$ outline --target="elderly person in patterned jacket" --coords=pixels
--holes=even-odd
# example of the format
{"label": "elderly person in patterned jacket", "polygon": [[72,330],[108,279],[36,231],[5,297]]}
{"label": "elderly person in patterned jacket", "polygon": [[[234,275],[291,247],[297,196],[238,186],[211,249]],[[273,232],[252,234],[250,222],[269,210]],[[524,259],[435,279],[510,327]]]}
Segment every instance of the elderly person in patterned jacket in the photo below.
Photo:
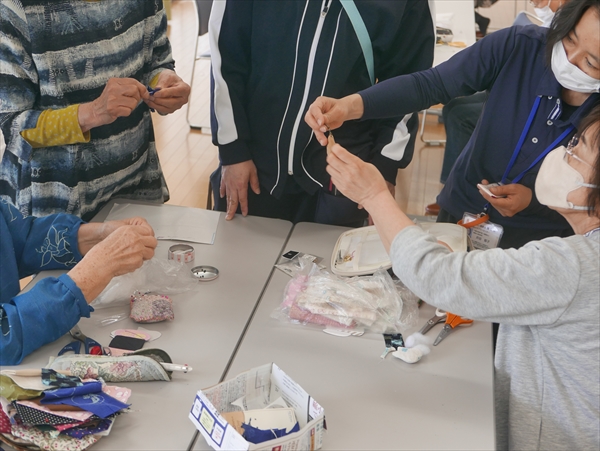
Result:
{"label": "elderly person in patterned jacket", "polygon": [[166,33],[167,21],[161,0],[103,0],[95,1],[1,0],[0,5],[0,125],[7,145],[0,166],[0,196],[16,205],[22,214],[36,217],[64,211],[89,220],[110,198],[121,197],[161,203],[169,199],[169,194],[156,151],[150,112],[152,108],[162,115],[174,112],[187,102],[190,88],[174,71],[174,63]]}

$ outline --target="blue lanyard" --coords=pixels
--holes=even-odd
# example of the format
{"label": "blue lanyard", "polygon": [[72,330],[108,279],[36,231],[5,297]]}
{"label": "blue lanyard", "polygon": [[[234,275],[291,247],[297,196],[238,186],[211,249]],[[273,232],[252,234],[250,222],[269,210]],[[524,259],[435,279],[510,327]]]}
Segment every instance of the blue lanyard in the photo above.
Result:
{"label": "blue lanyard", "polygon": [[[508,180],[508,175],[512,169],[520,152],[525,139],[530,129],[531,125],[539,107],[541,100],[541,96],[538,96],[535,101],[528,118],[519,140],[514,150],[511,158],[505,171],[501,181],[504,185]],[[520,181],[526,173],[530,170],[563,140],[568,135],[576,128],[572,125],[566,130],[535,159],[528,168],[523,171],[513,179],[511,183],[516,183]]]}

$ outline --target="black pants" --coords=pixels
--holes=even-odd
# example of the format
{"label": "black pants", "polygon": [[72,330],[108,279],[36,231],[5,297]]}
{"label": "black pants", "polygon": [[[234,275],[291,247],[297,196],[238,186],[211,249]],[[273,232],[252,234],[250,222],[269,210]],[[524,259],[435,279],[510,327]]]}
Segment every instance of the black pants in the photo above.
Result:
{"label": "black pants", "polygon": [[[248,213],[251,215],[281,219],[290,221],[295,224],[301,222],[310,222],[351,227],[358,227],[363,226],[368,215],[366,211],[358,208],[357,204],[345,197],[340,195],[335,196],[324,190],[319,190],[314,194],[310,194],[305,191],[294,181],[293,177],[287,177],[283,195],[278,199],[269,194],[269,190],[261,185],[261,192],[257,195],[249,187],[248,192]],[[211,174],[210,178],[214,199],[214,210],[226,212],[227,202],[225,198],[220,198],[221,166]],[[241,213],[241,209],[238,207],[237,213]]]}

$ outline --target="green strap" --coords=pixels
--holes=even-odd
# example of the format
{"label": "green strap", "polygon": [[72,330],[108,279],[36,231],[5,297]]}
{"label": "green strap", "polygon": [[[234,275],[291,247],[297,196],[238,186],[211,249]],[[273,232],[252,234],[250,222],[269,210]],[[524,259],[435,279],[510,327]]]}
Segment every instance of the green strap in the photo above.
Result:
{"label": "green strap", "polygon": [[374,65],[374,61],[372,44],[365,24],[353,0],[340,0],[342,6],[346,12],[352,24],[361,46],[366,63],[371,83],[373,85],[375,84]]}

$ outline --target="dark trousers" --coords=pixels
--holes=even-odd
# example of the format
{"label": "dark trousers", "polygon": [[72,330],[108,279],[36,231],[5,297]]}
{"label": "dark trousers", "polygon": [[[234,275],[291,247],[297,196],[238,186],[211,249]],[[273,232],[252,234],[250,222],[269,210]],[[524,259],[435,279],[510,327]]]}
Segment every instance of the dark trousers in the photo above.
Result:
{"label": "dark trousers", "polygon": [[[278,199],[269,194],[269,190],[261,185],[261,192],[257,195],[249,187],[248,192],[248,211],[250,215],[281,219],[290,221],[295,224],[301,222],[310,222],[351,227],[359,227],[363,226],[368,215],[366,211],[358,208],[357,204],[343,196],[331,194],[322,189],[314,194],[310,194],[305,191],[296,183],[292,177],[287,177],[283,195]],[[220,198],[219,190],[221,179],[221,166],[211,174],[210,178],[214,199],[214,210],[221,211],[226,211],[227,203],[225,198]],[[239,206],[237,213],[241,213]]]}
{"label": "dark trousers", "polygon": [[443,107],[442,113],[446,134],[446,140],[442,170],[440,178],[440,183],[445,183],[457,159],[471,137],[483,109],[484,104],[487,99],[487,92],[480,92],[470,96],[455,98]]}

